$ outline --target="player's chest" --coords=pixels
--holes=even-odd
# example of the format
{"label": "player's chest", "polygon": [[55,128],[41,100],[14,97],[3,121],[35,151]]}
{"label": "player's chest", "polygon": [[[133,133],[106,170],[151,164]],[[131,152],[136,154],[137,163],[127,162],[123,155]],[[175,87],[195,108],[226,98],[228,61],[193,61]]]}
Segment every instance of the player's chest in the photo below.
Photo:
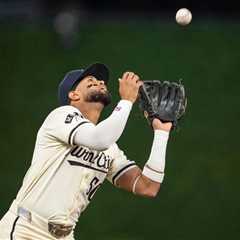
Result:
{"label": "player's chest", "polygon": [[72,148],[66,159],[71,166],[74,167],[81,167],[90,170],[94,171],[97,175],[106,175],[108,172],[111,165],[112,160],[111,156],[108,155],[103,152],[98,151],[94,151],[82,146],[77,146]]}

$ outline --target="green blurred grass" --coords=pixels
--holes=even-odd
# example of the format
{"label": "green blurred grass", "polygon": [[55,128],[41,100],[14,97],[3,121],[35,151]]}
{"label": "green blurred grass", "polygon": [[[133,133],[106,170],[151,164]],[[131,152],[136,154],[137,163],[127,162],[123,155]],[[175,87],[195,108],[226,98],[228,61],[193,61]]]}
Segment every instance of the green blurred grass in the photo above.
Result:
{"label": "green blurred grass", "polygon": [[[113,93],[114,104],[103,114],[103,118],[108,115],[118,99],[118,78],[125,70],[133,70],[145,79],[177,80],[182,77],[189,97],[187,114],[178,131],[173,132],[168,146],[166,176],[159,196],[155,200],[140,198],[116,189],[107,182],[98,192],[89,207],[80,219],[77,229],[76,237],[82,239],[127,240],[161,238],[168,240],[207,239],[238,239],[240,235],[238,222],[240,193],[238,189],[239,153],[239,89],[240,32],[237,24],[217,22],[197,22],[186,28],[181,28],[177,25],[158,22],[131,22],[127,24],[115,23],[101,23],[83,24],[76,38],[76,46],[69,50],[63,48],[57,36],[49,26],[34,25],[28,26],[1,26],[3,36],[0,40],[1,70],[1,124],[0,201],[0,215],[4,213],[15,196],[31,160],[36,133],[47,113],[57,105],[56,89],[59,82],[68,70],[84,66],[97,61],[105,62],[111,68],[111,77],[110,88]],[[126,129],[119,143],[129,157],[143,166],[150,151],[152,136],[151,130],[140,114],[136,105],[130,118]]]}

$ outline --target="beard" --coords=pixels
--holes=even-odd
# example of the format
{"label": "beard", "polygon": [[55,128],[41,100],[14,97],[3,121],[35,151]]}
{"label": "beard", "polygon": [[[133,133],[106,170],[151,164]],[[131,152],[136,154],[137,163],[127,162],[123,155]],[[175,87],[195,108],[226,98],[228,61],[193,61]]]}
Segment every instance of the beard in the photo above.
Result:
{"label": "beard", "polygon": [[86,101],[89,102],[101,103],[105,106],[109,105],[111,102],[111,95],[107,90],[106,92],[98,91],[97,90],[92,92],[87,96]]}

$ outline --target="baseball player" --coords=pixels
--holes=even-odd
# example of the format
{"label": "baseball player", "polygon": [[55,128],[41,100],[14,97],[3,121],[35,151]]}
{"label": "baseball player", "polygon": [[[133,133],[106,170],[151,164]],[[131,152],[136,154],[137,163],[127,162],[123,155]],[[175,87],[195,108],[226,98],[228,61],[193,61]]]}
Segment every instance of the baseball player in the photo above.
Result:
{"label": "baseball player", "polygon": [[92,200],[95,193],[106,178],[113,184],[118,187],[142,196],[153,197],[157,194],[164,177],[166,147],[172,122],[163,123],[157,119],[153,120],[152,125],[154,136],[149,158],[146,162],[143,172],[134,161],[130,161],[116,143],[120,137],[124,129],[133,105],[138,95],[139,87],[143,84],[138,75],[132,72],[125,72],[119,82],[119,90],[120,100],[109,117],[98,123],[99,118],[103,108],[109,104],[111,99],[107,86],[109,75],[108,69],[104,64],[96,63],[84,69],[74,70],[66,74],[58,89],[60,105],[49,114],[38,131],[31,165],[25,176],[21,187],[16,198],[5,215],[0,222],[0,240],[26,239],[42,240],[51,239],[74,239],[74,229],[81,214]]}

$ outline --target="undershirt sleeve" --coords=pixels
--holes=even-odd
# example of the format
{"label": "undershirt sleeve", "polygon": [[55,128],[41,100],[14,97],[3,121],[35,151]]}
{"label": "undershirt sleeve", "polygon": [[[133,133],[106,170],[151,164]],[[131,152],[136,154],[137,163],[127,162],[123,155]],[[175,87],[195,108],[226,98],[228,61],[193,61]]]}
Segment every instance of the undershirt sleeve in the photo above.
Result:
{"label": "undershirt sleeve", "polygon": [[73,134],[73,140],[70,144],[81,145],[100,151],[108,149],[109,147],[119,139],[124,129],[126,124],[132,107],[132,102],[125,100],[121,100],[115,108],[111,115],[106,119],[102,121],[96,125],[90,124],[84,124],[79,126]]}

